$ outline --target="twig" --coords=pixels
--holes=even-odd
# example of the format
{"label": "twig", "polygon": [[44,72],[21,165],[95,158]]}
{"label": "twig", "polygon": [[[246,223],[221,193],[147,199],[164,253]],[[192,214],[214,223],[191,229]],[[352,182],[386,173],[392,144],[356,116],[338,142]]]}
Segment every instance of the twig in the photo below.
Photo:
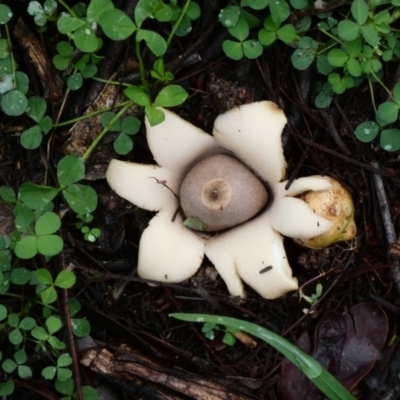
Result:
{"label": "twig", "polygon": [[[386,233],[386,237],[389,245],[396,243],[397,239],[393,225],[388,202],[386,194],[384,187],[382,176],[374,173],[373,175],[373,179],[380,207],[380,211],[382,216],[383,223]],[[400,293],[400,262],[397,257],[393,255],[389,255],[389,259],[392,264],[391,273],[392,273],[392,277],[398,293]],[[378,163],[372,161],[371,165],[378,170],[379,166]]]}

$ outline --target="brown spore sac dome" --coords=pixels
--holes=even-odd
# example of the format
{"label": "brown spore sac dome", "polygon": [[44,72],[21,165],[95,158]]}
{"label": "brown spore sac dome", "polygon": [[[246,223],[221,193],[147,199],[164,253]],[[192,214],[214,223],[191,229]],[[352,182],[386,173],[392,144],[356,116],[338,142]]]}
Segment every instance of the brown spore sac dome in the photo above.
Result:
{"label": "brown spore sac dome", "polygon": [[180,190],[180,201],[183,212],[187,218],[195,218],[200,220],[207,231],[216,231],[226,229],[242,223],[250,219],[258,213],[266,206],[268,199],[268,193],[266,187],[254,173],[244,164],[234,157],[224,154],[217,154],[205,158],[195,165],[188,173],[182,183]]}

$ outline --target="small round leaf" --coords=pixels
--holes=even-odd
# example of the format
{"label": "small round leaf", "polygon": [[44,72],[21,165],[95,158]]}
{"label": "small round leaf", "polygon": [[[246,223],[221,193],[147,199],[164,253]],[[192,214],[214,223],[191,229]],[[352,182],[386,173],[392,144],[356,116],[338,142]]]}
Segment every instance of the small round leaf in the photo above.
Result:
{"label": "small round leaf", "polygon": [[15,253],[19,258],[24,259],[29,259],[34,257],[37,253],[37,240],[36,236],[32,236],[30,235],[22,238],[16,245],[15,249]]}
{"label": "small round leaf", "polygon": [[74,273],[72,271],[68,270],[62,270],[58,275],[54,283],[55,286],[65,289],[69,289],[70,288],[74,285],[76,281],[76,277]]}
{"label": "small round leaf", "polygon": [[356,136],[358,140],[365,143],[370,142],[378,135],[379,131],[379,125],[372,121],[367,121],[362,123],[356,128],[355,133]]}
{"label": "small round leaf", "polygon": [[12,90],[4,95],[1,101],[1,108],[6,115],[11,116],[19,116],[23,114],[26,110],[28,106],[28,101],[25,95],[21,92],[17,90]]}
{"label": "small round leaf", "polygon": [[398,129],[385,129],[387,130],[383,130],[381,135],[380,142],[381,147],[385,150],[391,152],[400,150],[400,130]]}

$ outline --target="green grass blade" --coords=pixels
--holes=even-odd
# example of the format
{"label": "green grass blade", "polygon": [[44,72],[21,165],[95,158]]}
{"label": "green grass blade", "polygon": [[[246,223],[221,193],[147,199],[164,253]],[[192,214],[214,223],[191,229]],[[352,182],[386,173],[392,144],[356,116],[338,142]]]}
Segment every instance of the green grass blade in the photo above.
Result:
{"label": "green grass blade", "polygon": [[227,317],[202,314],[195,314],[175,313],[170,315],[171,317],[185,321],[205,323],[213,323],[240,330],[250,334],[264,341],[279,351],[297,367],[331,400],[356,400],[340,382],[321,366],[321,364],[309,355],[279,335],[267,329],[251,323],[237,319]]}

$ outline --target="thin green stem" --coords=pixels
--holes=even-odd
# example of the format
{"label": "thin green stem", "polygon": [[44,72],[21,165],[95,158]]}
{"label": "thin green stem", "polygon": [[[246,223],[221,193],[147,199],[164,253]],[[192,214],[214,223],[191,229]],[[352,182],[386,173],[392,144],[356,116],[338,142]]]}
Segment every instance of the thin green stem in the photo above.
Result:
{"label": "thin green stem", "polygon": [[319,29],[320,31],[329,37],[334,40],[341,45],[343,45],[343,42],[342,42],[336,37],[325,30],[320,28]]}
{"label": "thin green stem", "polygon": [[54,128],[65,126],[84,120],[92,117],[110,110],[120,108],[132,103],[129,99],[128,101],[123,102],[112,106],[100,109],[76,118],[66,121],[59,123],[53,125]]}
{"label": "thin green stem", "polygon": [[387,93],[390,98],[394,101],[396,101],[395,100],[391,92],[390,91],[377,75],[376,75],[374,71],[371,70],[371,73],[372,75],[381,86]]}
{"label": "thin green stem", "polygon": [[86,161],[92,152],[105,135],[109,130],[113,123],[117,120],[125,113],[127,109],[133,105],[133,102],[129,101],[115,116],[100,133],[90,146],[82,157],[82,161]]}
{"label": "thin green stem", "polygon": [[57,0],[73,17],[77,18],[77,17],[74,11],[62,0]]}
{"label": "thin green stem", "polygon": [[183,8],[182,9],[181,13],[174,26],[166,42],[168,48],[180,24],[187,12],[189,6],[191,2],[191,0],[187,0],[187,1]]}
{"label": "thin green stem", "polygon": [[139,66],[140,75],[142,84],[145,87],[147,87],[147,83],[145,73],[145,71],[143,59],[141,53],[140,46],[140,42],[136,40],[135,45],[136,51],[136,55],[138,60]]}
{"label": "thin green stem", "polygon": [[[16,81],[16,69],[14,57],[12,52],[10,52],[10,57],[12,65],[13,77],[14,87],[15,89]],[[5,25],[7,40],[8,47],[11,49],[11,41],[8,26],[6,23]]]}
{"label": "thin green stem", "polygon": [[372,83],[370,79],[368,79],[368,82],[371,96],[371,100],[375,113],[377,112],[376,104],[375,101],[374,96]]}

